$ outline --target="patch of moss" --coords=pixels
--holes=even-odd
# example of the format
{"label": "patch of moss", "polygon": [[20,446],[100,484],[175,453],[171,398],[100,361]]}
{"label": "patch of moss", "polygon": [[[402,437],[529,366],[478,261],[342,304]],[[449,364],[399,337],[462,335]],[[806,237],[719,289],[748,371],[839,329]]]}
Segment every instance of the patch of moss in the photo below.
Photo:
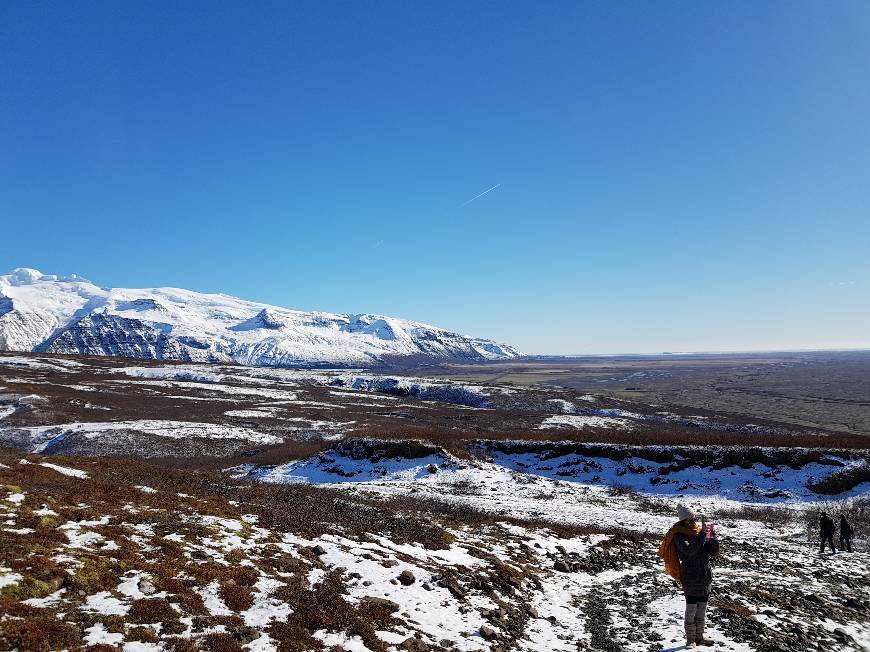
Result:
{"label": "patch of moss", "polygon": [[39,520],[39,527],[44,528],[55,528],[62,524],[64,521],[57,516],[48,515],[42,516]]}
{"label": "patch of moss", "polygon": [[72,578],[72,583],[75,588],[90,594],[114,588],[119,584],[119,574],[124,572],[116,560],[108,558],[90,558],[85,559],[84,564],[80,569],[76,570]]}
{"label": "patch of moss", "polygon": [[46,582],[35,578],[31,576],[26,576],[21,580],[15,584],[3,587],[0,591],[0,595],[13,598],[19,600],[25,600],[33,598],[41,598],[46,596],[53,592],[52,587]]}
{"label": "patch of moss", "polygon": [[446,545],[450,545],[454,543],[457,539],[456,535],[446,530],[442,530],[440,534],[439,538],[442,543]]}

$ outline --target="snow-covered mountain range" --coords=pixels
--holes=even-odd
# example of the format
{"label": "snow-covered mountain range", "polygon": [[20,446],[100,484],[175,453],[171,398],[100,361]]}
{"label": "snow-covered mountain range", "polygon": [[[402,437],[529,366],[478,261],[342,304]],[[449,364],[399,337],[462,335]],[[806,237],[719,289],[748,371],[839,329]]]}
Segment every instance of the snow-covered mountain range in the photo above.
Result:
{"label": "snow-covered mountain range", "polygon": [[297,311],[248,301],[221,294],[205,294],[174,288],[128,289],[99,287],[82,277],[47,275],[30,268],[20,268],[0,277],[0,350],[45,352],[207,362],[234,362],[257,366],[334,365],[357,366],[376,365],[403,358],[422,357],[437,359],[480,360],[513,358],[519,355],[515,348],[485,339],[473,338],[417,322],[378,315]]}

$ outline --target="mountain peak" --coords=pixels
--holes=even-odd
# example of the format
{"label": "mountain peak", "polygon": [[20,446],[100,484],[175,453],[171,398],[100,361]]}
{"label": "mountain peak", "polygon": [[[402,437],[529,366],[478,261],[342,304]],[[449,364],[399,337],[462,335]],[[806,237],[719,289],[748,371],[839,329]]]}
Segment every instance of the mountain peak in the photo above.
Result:
{"label": "mountain peak", "polygon": [[25,285],[30,284],[42,279],[44,275],[38,269],[20,267],[12,270],[6,275],[8,282],[12,285]]}
{"label": "mountain peak", "polygon": [[285,318],[275,311],[268,308],[264,308],[254,316],[231,328],[232,330],[239,331],[254,330],[258,329],[279,330],[283,328],[287,325]]}
{"label": "mountain peak", "polygon": [[43,274],[42,272],[34,268],[19,267],[12,270],[7,274],[0,277],[12,286],[19,286],[30,285],[40,281],[80,282],[89,282],[88,280],[75,274],[67,276],[63,276]]}

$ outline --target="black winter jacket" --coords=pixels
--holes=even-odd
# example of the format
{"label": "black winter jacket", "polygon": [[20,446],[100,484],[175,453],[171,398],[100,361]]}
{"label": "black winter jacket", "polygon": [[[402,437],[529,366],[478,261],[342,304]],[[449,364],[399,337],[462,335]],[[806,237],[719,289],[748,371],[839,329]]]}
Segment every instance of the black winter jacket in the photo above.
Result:
{"label": "black winter jacket", "polygon": [[852,527],[845,518],[841,516],[840,520],[839,529],[840,536],[843,538],[852,538],[853,534],[853,529]]}
{"label": "black winter jacket", "polygon": [[674,541],[681,564],[681,582],[684,594],[690,596],[704,596],[709,595],[712,581],[712,568],[710,560],[718,556],[719,552],[719,543],[717,539],[706,540],[704,531],[694,536],[679,534],[674,535]]}

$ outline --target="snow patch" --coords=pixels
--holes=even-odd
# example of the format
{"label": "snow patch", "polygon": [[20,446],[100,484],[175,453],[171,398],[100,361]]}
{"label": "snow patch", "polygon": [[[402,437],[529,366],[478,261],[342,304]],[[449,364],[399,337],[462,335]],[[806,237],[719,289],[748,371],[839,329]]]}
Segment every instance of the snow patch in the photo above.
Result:
{"label": "snow patch", "polygon": [[590,428],[614,428],[627,430],[632,428],[631,423],[625,419],[605,416],[564,414],[547,417],[538,427],[540,429],[563,428],[567,427],[579,429]]}

